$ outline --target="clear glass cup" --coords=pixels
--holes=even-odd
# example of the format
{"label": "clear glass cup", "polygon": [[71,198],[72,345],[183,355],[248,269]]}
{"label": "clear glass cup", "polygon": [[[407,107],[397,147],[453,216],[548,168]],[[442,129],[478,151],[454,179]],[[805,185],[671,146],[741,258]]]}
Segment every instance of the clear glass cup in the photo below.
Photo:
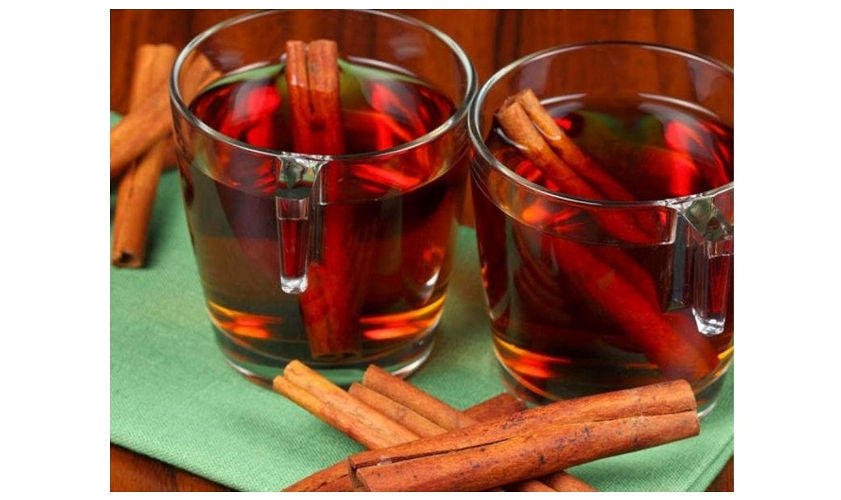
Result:
{"label": "clear glass cup", "polygon": [[[469,130],[476,154],[471,167],[478,244],[495,352],[507,384],[524,397],[543,402],[679,378],[687,379],[693,386],[703,415],[714,405],[733,354],[733,186],[732,177],[733,71],[726,65],[704,57],[666,47],[627,42],[598,42],[546,49],[515,61],[495,74],[480,90],[470,110]],[[585,157],[580,163],[572,153],[554,152],[565,165],[597,165],[603,175],[575,167],[575,180],[559,178],[535,159],[535,151],[512,139],[517,130],[506,129],[496,114],[507,98],[529,87]]]}
{"label": "clear glass cup", "polygon": [[[270,381],[292,358],[301,360],[343,385],[357,379],[371,362],[398,374],[412,373],[429,356],[446,295],[456,224],[468,170],[466,112],[477,86],[474,71],[464,52],[447,36],[429,25],[404,16],[372,11],[314,10],[258,12],[225,21],[197,36],[180,54],[173,69],[171,92],[177,150],[185,209],[198,269],[216,339],[229,364],[257,381]],[[229,118],[208,96],[224,96],[223,88],[250,77],[269,79],[249,106],[276,106],[277,116],[287,116],[284,72],[286,40],[335,39],[339,48],[342,100],[365,100],[365,111],[341,112],[345,142],[357,148],[341,155],[298,154],[283,146],[285,138],[217,131],[201,113],[212,113]],[[357,145],[374,141],[379,133],[396,134],[408,127],[404,122],[431,120],[434,113],[443,114],[420,135],[384,147]],[[364,120],[372,107],[393,110],[395,119],[366,124]],[[197,85],[198,69],[209,66],[213,77]]]}

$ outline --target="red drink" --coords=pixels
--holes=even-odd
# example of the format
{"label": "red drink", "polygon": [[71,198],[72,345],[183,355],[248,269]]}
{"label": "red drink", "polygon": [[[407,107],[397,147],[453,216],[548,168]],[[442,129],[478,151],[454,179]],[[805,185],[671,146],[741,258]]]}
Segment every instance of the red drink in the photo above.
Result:
{"label": "red drink", "polygon": [[[686,222],[672,211],[654,205],[632,210],[565,201],[511,191],[505,178],[493,169],[487,179],[474,175],[477,234],[496,351],[508,374],[538,397],[554,399],[635,386],[673,378],[685,378],[693,384],[703,407],[706,387],[716,381],[732,355],[732,256],[716,257],[702,266],[701,256],[692,257],[701,245],[688,240]],[[621,201],[667,200],[713,189],[732,181],[732,130],[701,109],[670,100],[604,101],[575,99],[558,99],[543,105],[596,169],[574,169],[577,177],[593,188],[586,193],[565,193],[578,198]],[[564,194],[563,186],[507,138],[499,123],[495,123],[486,142],[496,158],[516,174],[546,189]],[[707,313],[723,319],[722,332],[714,336],[701,335],[693,306],[701,300],[692,286],[707,272],[710,284],[703,299]]]}
{"label": "red drink", "polygon": [[[328,166],[326,183],[342,187],[311,214],[312,237],[294,238],[295,231],[306,236],[305,226],[289,220],[282,221],[284,236],[279,243],[276,194],[309,189],[306,185],[291,188],[278,180],[279,161],[209,141],[204,159],[199,155],[182,163],[183,187],[191,236],[210,314],[224,353],[241,368],[269,378],[290,359],[300,359],[317,368],[320,360],[311,358],[305,331],[319,321],[331,321],[335,307],[323,302],[325,294],[342,297],[345,327],[361,341],[362,353],[337,362],[329,359],[329,367],[363,368],[373,360],[385,367],[400,365],[402,359],[430,342],[429,335],[440,318],[449,272],[455,222],[465,172],[463,164],[453,167],[441,142],[451,140],[448,136],[410,151],[362,163],[359,159]],[[424,135],[444,123],[455,111],[451,101],[433,88],[395,68],[356,60],[341,62],[341,124],[346,154],[371,153],[404,144]],[[190,110],[211,128],[248,145],[276,151],[293,151],[290,110],[282,64],[254,69],[224,78],[193,100]],[[323,221],[341,220],[346,234],[354,235],[342,244],[343,268],[351,271],[338,280],[324,259]],[[310,259],[309,286],[303,295],[284,294],[279,285],[281,245],[285,245],[284,271],[300,267],[306,251]]]}

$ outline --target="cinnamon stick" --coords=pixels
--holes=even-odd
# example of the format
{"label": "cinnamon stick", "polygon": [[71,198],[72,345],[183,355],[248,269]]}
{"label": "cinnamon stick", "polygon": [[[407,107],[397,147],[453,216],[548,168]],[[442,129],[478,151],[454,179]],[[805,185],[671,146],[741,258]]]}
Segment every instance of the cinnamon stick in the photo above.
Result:
{"label": "cinnamon stick", "polygon": [[630,201],[635,199],[634,195],[623,186],[587,155],[572,141],[545,110],[532,89],[525,89],[514,96],[514,100],[521,106],[545,139],[560,156],[563,161],[580,177],[586,182],[597,189],[607,199],[619,201]]}
{"label": "cinnamon stick", "polygon": [[165,83],[155,88],[153,92],[137,107],[125,115],[117,125],[111,129],[110,138],[110,174],[112,179],[122,174],[132,161],[148,150],[151,146],[166,135],[171,130],[171,123],[165,117],[171,112]]}
{"label": "cinnamon stick", "polygon": [[[556,154],[534,122],[532,116],[540,114],[539,121],[546,127],[548,122],[554,122],[549,114],[537,103],[539,110],[534,108],[532,103],[528,103],[531,116],[520,102],[525,98],[521,93],[504,103],[496,115],[506,135],[520,146],[522,153],[527,157],[567,194],[581,198],[595,200],[607,198],[616,201],[629,201],[635,198],[614,181],[603,180],[608,188],[598,189],[583,179],[567,162]],[[636,214],[615,209],[602,213],[597,213],[593,216],[604,230],[621,241],[636,243],[656,243],[656,221],[637,220]],[[591,161],[585,167],[594,170],[599,168]],[[600,177],[609,178],[606,173]],[[566,144],[569,140],[560,142]]]}
{"label": "cinnamon stick", "polygon": [[446,429],[438,425],[407,407],[374,390],[354,382],[349,388],[348,393],[364,403],[379,411],[393,420],[399,423],[418,435],[422,437],[430,436],[445,433]]}
{"label": "cinnamon stick", "polygon": [[[355,237],[346,230],[353,222],[341,208],[327,207],[322,223],[321,263],[314,263],[308,270],[309,287],[301,296],[299,303],[306,328],[311,355],[316,359],[327,360],[341,359],[358,355],[361,351],[361,336],[357,334],[357,305],[352,292],[347,247]],[[293,126],[293,145],[296,152],[308,154],[335,155],[345,152],[341,123],[340,84],[337,44],[331,40],[316,40],[307,44],[296,39],[286,42],[286,59],[285,72]],[[331,201],[339,199],[341,194],[340,178],[331,169],[325,169],[321,174],[327,199]]]}
{"label": "cinnamon stick", "polygon": [[[158,183],[171,142],[163,138],[156,141],[138,163],[129,166],[118,184],[116,205],[113,226],[113,236],[111,258],[113,265],[121,267],[141,267],[145,261],[148,227],[156,194]],[[166,83],[171,66],[176,56],[176,48],[166,44],[156,45],[146,44],[139,47],[136,53],[134,73],[130,92],[129,113],[135,112],[153,92],[156,88]]]}
{"label": "cinnamon stick", "polygon": [[455,429],[475,424],[474,420],[443,402],[403,380],[372,364],[366,370],[363,376],[362,384],[367,387],[409,408],[447,430]]}
{"label": "cinnamon stick", "polygon": [[[631,416],[645,416],[671,414],[698,410],[691,386],[683,379],[556,402],[541,407],[537,407],[481,424],[450,431],[433,439],[424,439],[402,445],[389,451],[389,456],[419,456],[436,452],[447,447],[479,446],[493,439],[500,440],[519,434],[536,432],[549,423],[564,424],[574,424],[619,419]],[[360,463],[376,462],[386,455],[377,450],[356,455],[353,460]]]}
{"label": "cinnamon stick", "polygon": [[[654,446],[697,435],[700,430],[696,410],[671,414],[636,416],[618,419],[577,423],[546,423],[531,432],[500,437],[504,431],[488,436],[486,440],[467,445],[459,443],[435,447],[428,446],[439,441],[446,441],[449,434],[421,440],[416,443],[425,443],[430,450],[422,455],[406,455],[399,449],[405,446],[359,454],[350,458],[351,476],[355,489],[366,491],[481,491],[514,481],[524,480],[590,461]],[[376,458],[371,458],[371,453],[377,453]]]}
{"label": "cinnamon stick", "polygon": [[[147,151],[159,140],[168,135],[172,128],[172,117],[169,97],[168,76],[169,67],[167,70],[167,78],[151,86],[147,95],[135,106],[130,106],[128,112],[110,132],[110,176],[112,180],[124,173],[132,161]],[[184,73],[186,78],[183,87],[185,95],[193,95],[201,88],[221,76],[205,56],[197,53],[185,65]]]}
{"label": "cinnamon stick", "polygon": [[[479,422],[473,416],[466,412],[459,412],[442,401],[378,367],[371,364],[363,376],[363,384],[371,389],[387,396],[398,403],[437,423],[447,430],[451,430],[469,426]],[[576,491],[587,491],[591,486],[567,473],[561,472],[568,477],[566,482],[551,477],[522,482],[512,487],[518,491],[569,491],[564,489],[556,490],[546,485],[547,481],[554,481],[562,486],[569,485]],[[518,411],[524,409],[521,402],[521,407]]]}
{"label": "cinnamon stick", "polygon": [[319,418],[368,448],[380,448],[415,440],[419,436],[367,405],[350,395],[310,368],[296,360],[291,362],[285,367],[283,375],[275,378],[273,382],[273,389],[299,404]]}

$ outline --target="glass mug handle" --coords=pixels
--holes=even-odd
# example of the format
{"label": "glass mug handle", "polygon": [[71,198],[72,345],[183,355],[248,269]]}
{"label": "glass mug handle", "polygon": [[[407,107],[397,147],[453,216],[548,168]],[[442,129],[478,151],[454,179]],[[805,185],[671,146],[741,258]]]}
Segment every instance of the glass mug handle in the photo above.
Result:
{"label": "glass mug handle", "polygon": [[709,337],[718,335],[724,332],[727,312],[727,303],[729,286],[732,279],[734,252],[734,225],[717,205],[717,201],[732,202],[732,191],[713,196],[696,197],[674,206],[680,217],[687,224],[679,224],[678,229],[685,225],[687,247],[686,257],[691,260],[689,291],[691,295],[692,311],[699,333]]}
{"label": "glass mug handle", "polygon": [[320,183],[316,178],[327,160],[315,156],[279,155],[275,158],[278,175],[277,190],[275,196],[275,203],[277,222],[277,234],[279,261],[279,282],[282,291],[289,294],[299,294],[306,291],[308,284],[307,273],[310,257],[310,244],[313,234],[314,200],[317,200]]}

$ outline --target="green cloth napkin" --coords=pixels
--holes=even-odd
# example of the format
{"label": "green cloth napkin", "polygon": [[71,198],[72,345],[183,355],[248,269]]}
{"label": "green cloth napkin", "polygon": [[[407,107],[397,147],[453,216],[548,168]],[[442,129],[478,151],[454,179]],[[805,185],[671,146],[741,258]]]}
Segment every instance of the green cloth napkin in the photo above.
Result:
{"label": "green cloth napkin", "polygon": [[[229,368],[214,341],[191,248],[176,173],[170,170],[162,176],[152,217],[146,269],[110,269],[111,441],[239,490],[274,492],[363,448],[277,394],[257,386]],[[444,314],[437,332],[437,345],[425,366],[412,377],[412,382],[456,407],[464,408],[503,391],[490,341],[490,331],[482,294],[474,231],[462,227],[458,234],[458,249]],[[574,467],[570,470],[603,491],[704,491],[733,453],[733,399],[732,370],[727,376],[719,405],[704,419],[700,437]],[[111,196],[112,218],[115,198]]]}

